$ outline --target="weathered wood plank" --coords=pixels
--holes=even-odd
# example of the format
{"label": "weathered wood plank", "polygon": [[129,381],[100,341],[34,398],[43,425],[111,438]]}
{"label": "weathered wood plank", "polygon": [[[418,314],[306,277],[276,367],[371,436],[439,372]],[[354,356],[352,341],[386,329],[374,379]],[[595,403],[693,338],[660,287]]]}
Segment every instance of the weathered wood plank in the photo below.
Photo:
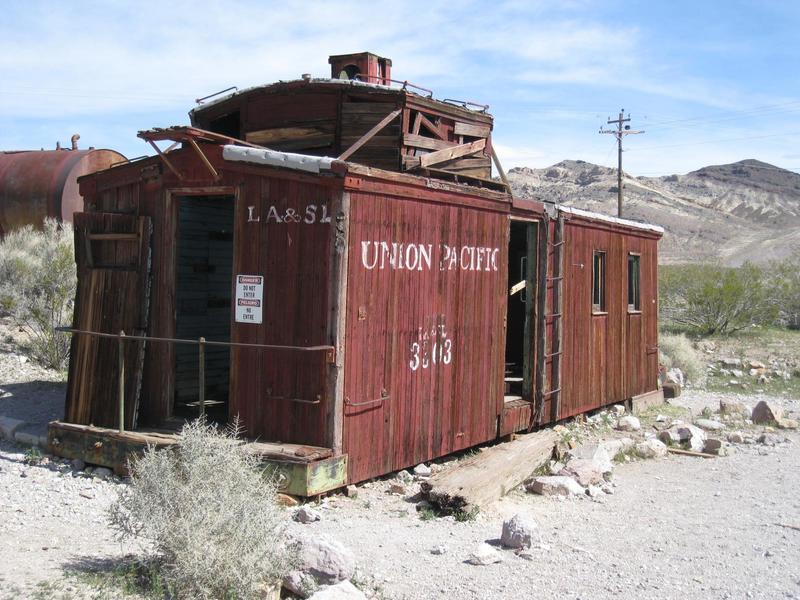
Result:
{"label": "weathered wood plank", "polygon": [[[348,148],[339,156],[339,160],[346,160],[378,134],[381,130],[398,116],[399,116],[403,109],[396,109],[387,115],[376,124],[366,133]],[[343,136],[343,144],[345,139]]]}
{"label": "weathered wood plank", "polygon": [[291,140],[297,140],[322,134],[333,134],[334,124],[333,124],[325,130],[316,126],[304,126],[282,127],[271,128],[248,132],[245,137],[246,141],[258,144],[269,145],[270,143],[281,142]]}
{"label": "weathered wood plank", "polygon": [[454,147],[454,143],[438,139],[412,134],[404,134],[403,141],[404,145],[419,148],[435,150],[439,150]]}
{"label": "weathered wood plank", "polygon": [[478,454],[459,463],[453,468],[438,474],[422,484],[430,502],[446,513],[469,510],[484,507],[503,496],[518,486],[542,464],[551,458],[558,436],[552,429],[545,429],[534,433],[523,435],[512,441],[487,448]]}
{"label": "weathered wood plank", "polygon": [[473,124],[456,121],[454,127],[454,131],[455,135],[464,135],[474,137],[484,138],[488,137],[491,131],[491,127],[488,125]]}
{"label": "weathered wood plank", "polygon": [[483,139],[471,143],[455,146],[429,153],[420,157],[420,167],[428,167],[460,157],[469,155],[480,151],[484,149],[487,141]]}

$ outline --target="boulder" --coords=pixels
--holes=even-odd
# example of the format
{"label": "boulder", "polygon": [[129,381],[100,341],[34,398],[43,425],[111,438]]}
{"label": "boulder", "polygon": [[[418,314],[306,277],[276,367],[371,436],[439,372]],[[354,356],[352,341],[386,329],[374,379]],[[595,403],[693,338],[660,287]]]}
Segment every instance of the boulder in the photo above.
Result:
{"label": "boulder", "polygon": [[301,523],[306,524],[322,520],[321,519],[321,514],[317,511],[307,506],[302,506],[297,510],[293,516],[294,520]]}
{"label": "boulder", "polygon": [[729,367],[737,367],[742,365],[742,361],[738,358],[734,358],[726,357],[727,358],[722,358],[718,361],[722,364]]}
{"label": "boulder", "polygon": [[113,475],[113,471],[106,467],[98,467],[93,470],[93,476],[97,478],[105,480]]}
{"label": "boulder", "polygon": [[649,439],[636,444],[635,449],[637,455],[643,458],[652,459],[666,457],[668,453],[666,445],[657,439]]}
{"label": "boulder", "polygon": [[502,529],[501,542],[504,547],[516,549],[529,548],[531,547],[533,539],[537,532],[537,524],[531,519],[521,514],[516,514],[510,519],[504,521]]}
{"label": "boulder", "polygon": [[743,403],[730,400],[720,400],[720,413],[732,415],[740,415],[744,418],[750,418],[752,411],[749,406],[748,406]]}
{"label": "boulder", "polygon": [[300,598],[307,598],[310,592],[319,586],[314,577],[306,573],[296,570],[288,573],[283,579],[282,586]]}
{"label": "boulder", "polygon": [[0,416],[0,436],[13,441],[16,430],[25,425],[24,421],[5,416]]}
{"label": "boulder", "polygon": [[473,552],[467,560],[468,564],[484,566],[496,563],[502,562],[503,558],[497,550],[485,542],[479,545],[477,549]]}
{"label": "boulder", "polygon": [[673,427],[673,428],[661,431],[658,435],[658,440],[662,442],[665,446],[677,445],[682,441],[677,429]]}
{"label": "boulder", "polygon": [[416,466],[413,470],[414,475],[420,478],[427,478],[431,476],[432,472],[431,468],[423,463]]}
{"label": "boulder", "polygon": [[603,477],[605,466],[593,460],[589,459],[576,458],[568,461],[566,465],[558,475],[568,476],[574,478],[581,486],[585,487],[589,485],[597,484],[603,481]]}
{"label": "boulder", "polygon": [[682,370],[676,367],[673,367],[667,371],[666,376],[666,382],[676,384],[682,387],[685,385],[685,378]]}
{"label": "boulder", "polygon": [[758,437],[757,442],[760,444],[770,446],[774,446],[782,441],[779,437],[772,433],[764,432]]}
{"label": "boulder", "polygon": [[762,400],[753,408],[751,419],[754,424],[768,424],[780,420],[783,415],[781,408],[772,403]]}
{"label": "boulder", "polygon": [[721,440],[714,438],[708,438],[704,444],[703,453],[718,455],[723,454],[723,444]]}
{"label": "boulder", "polygon": [[[597,464],[603,474],[608,473],[613,471],[612,457],[619,453],[619,448],[612,454],[608,450],[608,442],[602,442],[596,443],[584,444],[567,452],[569,459],[583,459],[592,461]],[[621,442],[618,446],[622,447]]]}
{"label": "boulder", "polygon": [[709,431],[719,431],[725,428],[724,424],[718,421],[717,421],[711,419],[702,418],[694,420],[694,424],[704,430]]}
{"label": "boulder", "polygon": [[616,416],[620,416],[624,415],[626,411],[625,406],[620,404],[617,404],[612,406],[610,410],[612,414]]}
{"label": "boulder", "polygon": [[[607,455],[612,459],[622,452],[625,452],[634,447],[634,441],[630,438],[625,437],[609,440],[603,440],[598,443],[599,446],[606,451]],[[613,463],[609,460],[609,464],[613,467]]]}
{"label": "boulder", "polygon": [[742,370],[736,369],[732,369],[731,371],[731,375],[735,378],[740,379],[744,377],[744,373]]}
{"label": "boulder", "polygon": [[319,582],[323,584],[331,584],[348,579],[353,575],[355,568],[355,560],[352,552],[337,541],[322,536],[302,537],[298,542],[300,555],[298,570],[311,575]]}
{"label": "boulder", "polygon": [[685,425],[677,428],[677,432],[681,443],[688,443],[689,449],[695,451],[702,452],[705,442],[707,436],[703,430],[693,425]]}
{"label": "boulder", "polygon": [[576,481],[573,478],[565,476],[544,476],[536,478],[531,482],[526,485],[526,490],[533,493],[548,496],[579,496],[584,494],[584,488]]}
{"label": "boulder", "polygon": [[308,598],[310,600],[367,600],[366,595],[353,585],[349,580],[345,580],[334,585],[327,586],[321,589]]}
{"label": "boulder", "polygon": [[785,418],[781,418],[776,421],[777,428],[782,429],[798,429],[799,424],[797,420],[793,419]]}
{"label": "boulder", "polygon": [[641,424],[638,418],[628,415],[620,418],[617,423],[616,429],[623,431],[639,431],[641,428]]}
{"label": "boulder", "polygon": [[728,442],[740,444],[745,442],[744,435],[740,432],[731,432],[728,436]]}
{"label": "boulder", "polygon": [[389,488],[389,493],[399,495],[405,495],[408,491],[406,484],[398,482],[391,482]]}

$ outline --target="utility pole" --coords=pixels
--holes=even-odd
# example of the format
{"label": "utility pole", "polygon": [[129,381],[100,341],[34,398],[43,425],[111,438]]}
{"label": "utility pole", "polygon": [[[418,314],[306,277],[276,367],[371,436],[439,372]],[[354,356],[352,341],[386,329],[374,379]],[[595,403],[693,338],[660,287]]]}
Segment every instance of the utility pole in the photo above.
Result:
{"label": "utility pole", "polygon": [[609,117],[606,124],[616,124],[618,129],[600,129],[598,133],[605,134],[612,134],[616,137],[618,144],[618,217],[622,218],[623,214],[622,204],[623,206],[622,175],[622,140],[625,135],[634,134],[640,134],[645,132],[642,130],[634,131],[630,129],[630,125],[623,125],[631,120],[630,115],[625,119],[624,108],[620,111],[618,120],[613,120]]}

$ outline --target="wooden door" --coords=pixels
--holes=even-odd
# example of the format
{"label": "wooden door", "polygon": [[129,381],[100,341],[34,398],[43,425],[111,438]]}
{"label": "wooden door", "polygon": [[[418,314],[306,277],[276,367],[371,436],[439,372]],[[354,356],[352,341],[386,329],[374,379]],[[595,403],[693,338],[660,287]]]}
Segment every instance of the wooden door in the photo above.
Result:
{"label": "wooden door", "polygon": [[[72,328],[82,331],[112,334],[145,335],[147,331],[149,304],[152,224],[149,217],[107,213],[74,213],[75,244],[78,283]],[[114,428],[119,427],[119,372],[118,340],[74,332],[71,347],[65,417],[68,422]],[[125,429],[133,429],[136,425],[145,346],[144,341],[126,341],[124,345],[125,379]]]}

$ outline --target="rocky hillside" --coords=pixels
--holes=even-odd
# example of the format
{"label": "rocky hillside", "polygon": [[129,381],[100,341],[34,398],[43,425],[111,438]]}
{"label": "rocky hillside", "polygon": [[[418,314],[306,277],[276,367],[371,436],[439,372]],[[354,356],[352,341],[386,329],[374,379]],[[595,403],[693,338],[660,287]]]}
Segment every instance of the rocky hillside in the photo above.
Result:
{"label": "rocky hillside", "polygon": [[[706,167],[688,174],[657,177],[634,177],[624,174],[625,218],[663,225],[666,231],[661,247],[661,262],[668,263],[717,259],[734,266],[748,260],[759,262],[782,257],[800,248],[800,175],[756,160],[746,160],[731,164]],[[517,196],[556,202],[616,216],[617,188],[616,170],[581,161],[567,160],[545,169],[515,168],[508,173]]]}

